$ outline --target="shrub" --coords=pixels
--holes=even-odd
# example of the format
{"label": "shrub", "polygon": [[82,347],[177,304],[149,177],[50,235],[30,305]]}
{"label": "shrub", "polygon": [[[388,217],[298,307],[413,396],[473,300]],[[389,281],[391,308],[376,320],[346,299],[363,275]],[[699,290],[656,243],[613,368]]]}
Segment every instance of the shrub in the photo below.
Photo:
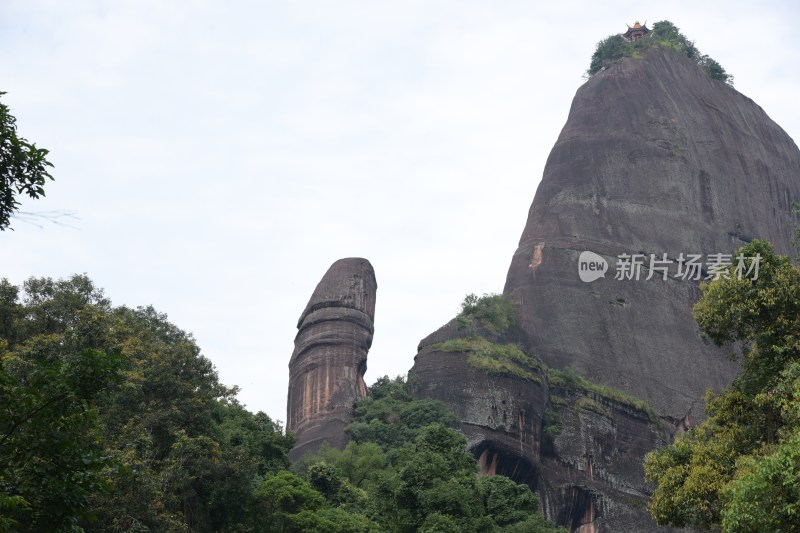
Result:
{"label": "shrub", "polygon": [[478,325],[491,334],[502,335],[514,324],[514,307],[503,294],[485,294],[479,297],[474,294],[468,294],[461,305],[461,311],[457,317],[457,329],[466,330],[471,334],[476,334]]}
{"label": "shrub", "polygon": [[492,342],[482,337],[471,337],[469,338],[451,339],[433,346],[437,350],[445,352],[469,352],[468,363],[472,367],[496,374],[510,374],[532,382],[540,383],[541,379],[536,371],[542,371],[542,365],[533,357],[526,354],[519,346],[512,344],[500,344]]}

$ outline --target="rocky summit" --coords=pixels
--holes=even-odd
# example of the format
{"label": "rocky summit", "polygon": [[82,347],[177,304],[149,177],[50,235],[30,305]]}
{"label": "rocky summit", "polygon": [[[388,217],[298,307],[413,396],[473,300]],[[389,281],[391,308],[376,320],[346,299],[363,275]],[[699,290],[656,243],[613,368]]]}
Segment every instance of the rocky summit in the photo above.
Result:
{"label": "rocky summit", "polygon": [[[421,341],[412,372],[419,396],[442,399],[461,417],[463,429],[483,471],[505,474],[538,490],[547,516],[574,531],[658,531],[644,508],[650,492],[643,479],[642,457],[703,417],[703,392],[728,385],[738,370],[727,354],[703,337],[692,317],[692,307],[699,297],[699,281],[686,274],[686,258],[700,256],[699,278],[709,277],[717,254],[729,254],[753,239],[768,239],[780,253],[790,253],[793,228],[792,202],[800,198],[800,152],[794,142],[757,104],[728,85],[711,79],[679,51],[657,47],[644,51],[641,58],[626,58],[595,76],[578,89],[566,123],[550,155],[507,276],[504,294],[515,306],[516,324],[498,342],[517,343],[546,369],[523,377],[501,370],[489,371],[469,364],[470,351],[443,350],[449,340],[463,336],[453,321]],[[609,266],[603,277],[584,282],[579,275],[579,258],[586,250],[596,255],[600,275],[603,261]],[[630,257],[640,257],[639,280],[631,267]]]}
{"label": "rocky summit", "polygon": [[593,78],[577,91],[567,122],[550,154],[517,250],[508,273],[504,292],[519,303],[519,321],[528,345],[546,363],[557,368],[569,366],[596,381],[628,391],[650,403],[659,413],[677,420],[701,414],[697,399],[707,388],[727,385],[734,370],[725,357],[702,339],[690,311],[698,293],[697,284],[676,278],[615,281],[611,270],[605,279],[583,284],[578,276],[578,254],[589,249],[614,263],[621,254],[641,254],[677,260],[681,254],[700,254],[704,260],[717,253],[729,254],[754,238],[770,240],[780,253],[790,253],[793,230],[792,201],[800,198],[800,153],[792,139],[751,100],[725,84],[710,79],[682,54],[667,48],[653,48],[640,60],[629,58]]}

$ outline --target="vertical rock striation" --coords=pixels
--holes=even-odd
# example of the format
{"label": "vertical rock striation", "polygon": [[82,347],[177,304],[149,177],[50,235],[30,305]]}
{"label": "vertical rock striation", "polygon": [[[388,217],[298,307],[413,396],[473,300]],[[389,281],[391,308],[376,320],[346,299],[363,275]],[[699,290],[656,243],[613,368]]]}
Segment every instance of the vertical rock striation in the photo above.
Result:
{"label": "vertical rock striation", "polygon": [[295,339],[295,348],[289,364],[290,374],[287,408],[287,429],[296,435],[298,440],[290,455],[293,460],[317,451],[324,441],[340,449],[348,442],[344,429],[351,419],[354,401],[366,394],[366,386],[363,377],[367,367],[367,356],[373,337],[373,325],[377,285],[373,269],[368,260],[360,258],[339,259],[330,267],[317,286],[298,322],[298,333]]}

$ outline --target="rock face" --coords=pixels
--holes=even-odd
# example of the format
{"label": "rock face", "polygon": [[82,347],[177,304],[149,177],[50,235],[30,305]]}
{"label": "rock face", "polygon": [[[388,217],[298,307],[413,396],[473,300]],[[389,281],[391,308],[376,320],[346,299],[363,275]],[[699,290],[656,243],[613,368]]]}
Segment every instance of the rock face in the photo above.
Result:
{"label": "rock face", "polygon": [[[501,474],[535,487],[539,481],[536,460],[540,454],[542,418],[547,402],[547,385],[542,368],[529,368],[530,376],[526,379],[502,373],[488,373],[467,363],[469,354],[463,351],[443,351],[441,343],[450,339],[465,337],[465,332],[457,330],[455,320],[451,322],[424,340],[419,349],[412,372],[415,396],[442,400],[461,419],[461,430],[467,438],[469,447],[476,456],[481,471],[488,475]],[[508,342],[512,337],[506,336],[492,341]]]}
{"label": "rock face", "polygon": [[[559,368],[569,366],[601,383],[622,389],[648,401],[659,413],[677,419],[696,416],[702,411],[697,401],[707,388],[725,386],[735,371],[722,352],[703,342],[690,311],[698,296],[697,284],[682,280],[614,281],[613,266],[619,254],[667,254],[673,261],[682,253],[729,254],[754,238],[771,240],[779,252],[788,253],[795,223],[791,215],[791,202],[800,198],[800,154],[793,140],[752,101],[733,89],[704,75],[692,62],[676,51],[655,47],[640,60],[626,59],[590,80],[578,90],[566,124],[549,157],[524,230],[508,274],[504,292],[520,304],[520,324],[527,337],[527,343],[547,364]],[[578,278],[578,255],[586,249],[604,256],[611,265],[608,278],[585,284]]]}
{"label": "rock face", "polygon": [[[674,263],[666,280],[642,267],[640,280],[614,280],[620,254],[644,254],[675,261],[682,254],[701,254],[703,263],[714,253],[728,254],[755,238],[771,240],[778,252],[789,253],[794,225],[790,204],[800,198],[800,152],[792,139],[749,98],[703,74],[691,60],[669,48],[646,49],[641,59],[626,59],[590,79],[577,91],[567,121],[549,157],[503,291],[516,306],[516,326],[508,341],[517,342],[552,369],[570,368],[597,386],[542,379],[540,383],[524,382],[512,376],[497,377],[468,366],[465,354],[439,352],[442,341],[458,336],[452,322],[422,341],[412,370],[419,396],[443,399],[462,419],[462,427],[484,470],[508,473],[539,491],[547,516],[574,531],[658,531],[643,509],[649,491],[643,480],[642,456],[703,416],[702,395],[709,388],[720,389],[733,379],[737,367],[719,350],[702,337],[690,311],[699,296],[698,282],[677,278]],[[578,256],[587,249],[602,256],[610,265],[605,277],[589,283],[578,278]],[[644,409],[619,391],[643,400],[651,409]]]}
{"label": "rock face", "polygon": [[317,451],[324,441],[340,449],[345,446],[347,439],[344,429],[352,417],[352,408],[355,401],[366,394],[366,386],[363,377],[366,371],[367,356],[372,340],[377,285],[372,265],[364,258],[347,258],[336,261],[328,270],[317,286],[298,322],[298,333],[295,339],[295,348],[289,364],[290,372],[287,409],[287,429],[295,434],[298,440],[290,455],[293,460]]}

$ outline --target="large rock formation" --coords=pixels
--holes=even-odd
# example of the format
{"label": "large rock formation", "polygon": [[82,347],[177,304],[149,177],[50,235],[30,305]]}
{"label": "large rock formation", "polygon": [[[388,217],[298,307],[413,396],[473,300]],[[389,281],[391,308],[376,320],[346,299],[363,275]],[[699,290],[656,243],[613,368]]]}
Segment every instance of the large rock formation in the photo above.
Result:
{"label": "large rock formation", "polygon": [[[505,474],[539,491],[547,517],[579,533],[657,531],[644,508],[650,489],[643,481],[642,456],[702,418],[701,396],[709,388],[721,389],[735,376],[736,364],[701,336],[690,311],[699,294],[698,282],[678,277],[675,262],[681,255],[698,254],[708,263],[714,254],[728,254],[755,238],[769,239],[780,253],[790,253],[793,234],[792,202],[800,198],[800,152],[792,140],[754,102],[722,83],[710,79],[691,61],[673,49],[651,48],[638,59],[627,59],[596,75],[578,90],[567,122],[549,158],[503,290],[515,307],[515,325],[501,332],[478,328],[490,353],[492,345],[521,345],[528,354],[495,364],[475,358],[474,339],[452,321],[420,342],[411,379],[416,396],[442,399],[460,417],[463,431],[483,473]],[[376,285],[372,268],[365,259],[344,259],[334,264],[320,283],[300,319],[291,369],[287,427],[299,437],[292,458],[315,451],[323,441],[342,448],[353,402],[366,392],[363,379],[372,333]],[[667,278],[643,266],[640,279],[613,279],[620,255],[641,254],[671,261]],[[578,258],[586,250],[600,255],[610,266],[607,277],[584,283],[578,275]]]}
{"label": "large rock formation", "polygon": [[780,252],[789,253],[794,223],[790,203],[800,197],[800,153],[791,138],[750,99],[705,75],[687,58],[672,49],[650,49],[642,60],[627,59],[593,78],[578,90],[566,124],[549,157],[503,291],[520,304],[520,323],[529,345],[549,366],[569,366],[603,384],[618,387],[648,401],[661,414],[678,419],[699,414],[697,400],[708,387],[722,387],[729,382],[734,370],[722,353],[705,343],[689,311],[698,294],[697,285],[683,280],[617,281],[610,276],[590,284],[579,281],[577,256],[584,250],[596,251],[613,265],[618,254],[653,253],[675,259],[682,253],[730,253],[754,238],[771,240]]}
{"label": "large rock formation", "polygon": [[377,284],[372,266],[366,259],[358,258],[339,259],[331,266],[317,286],[298,322],[298,333],[295,339],[295,348],[289,364],[290,374],[287,409],[287,429],[295,434],[298,440],[290,455],[293,460],[318,450],[323,441],[341,449],[348,442],[344,430],[352,416],[352,408],[355,401],[367,393],[363,377],[366,370],[367,356],[372,340]]}
{"label": "large rock formation", "polygon": [[[658,531],[643,508],[648,494],[641,465],[643,454],[702,417],[701,395],[709,388],[719,389],[731,381],[737,369],[724,352],[703,339],[690,311],[699,294],[697,282],[676,278],[674,263],[669,278],[645,280],[649,270],[643,267],[641,280],[614,280],[615,265],[620,254],[656,254],[675,261],[682,254],[729,254],[754,238],[770,239],[780,253],[789,253],[793,226],[791,203],[800,198],[800,152],[794,142],[754,102],[723,83],[712,80],[684,55],[669,48],[646,49],[641,59],[628,58],[592,78],[577,91],[567,122],[550,154],[503,291],[516,306],[516,325],[501,342],[517,342],[552,369],[570,368],[585,378],[524,380],[514,376],[490,375],[469,365],[465,353],[443,352],[441,342],[460,336],[452,322],[421,341],[413,370],[418,396],[440,398],[462,417],[462,427],[484,471],[507,473],[539,490],[548,517],[576,531]],[[611,265],[606,277],[587,284],[578,277],[578,255],[587,249],[601,255]],[[644,401],[649,409],[620,391]]]}

